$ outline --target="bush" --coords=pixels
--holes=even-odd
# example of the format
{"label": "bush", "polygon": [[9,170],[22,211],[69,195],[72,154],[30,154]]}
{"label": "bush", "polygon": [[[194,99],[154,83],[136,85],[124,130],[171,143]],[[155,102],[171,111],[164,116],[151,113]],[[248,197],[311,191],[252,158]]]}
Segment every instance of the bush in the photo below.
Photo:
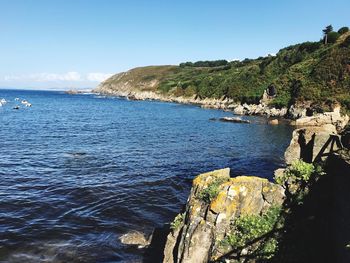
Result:
{"label": "bush", "polygon": [[189,86],[185,89],[184,96],[189,97],[190,97],[194,95],[195,95],[196,91],[194,86]]}
{"label": "bush", "polygon": [[275,180],[278,184],[283,185],[288,181],[291,182],[308,182],[311,176],[314,172],[315,168],[313,164],[307,163],[301,160],[297,160],[299,161],[292,162],[294,163],[286,169],[283,175],[279,177],[275,177]]}
{"label": "bush", "polygon": [[278,242],[272,235],[267,238],[261,238],[263,239],[256,243],[258,244],[253,246],[248,244],[254,240],[259,238],[271,232],[275,229],[283,227],[283,221],[280,216],[282,208],[279,206],[272,206],[262,215],[248,215],[240,216],[235,222],[231,234],[227,236],[226,242],[234,248],[242,248],[250,246],[250,253],[253,254],[254,253],[256,257],[261,258],[269,259],[273,256],[277,249]]}
{"label": "bush", "polygon": [[321,47],[321,42],[306,42],[302,43],[299,47],[300,52],[301,51],[305,51],[309,53],[311,53],[315,51]]}
{"label": "bush", "polygon": [[288,107],[290,99],[290,96],[289,96],[285,94],[280,94],[269,103],[269,106],[274,107],[278,109],[280,109],[284,107]]}
{"label": "bush", "polygon": [[347,27],[343,27],[339,29],[338,32],[340,35],[341,35],[348,32],[349,30],[349,28]]}
{"label": "bush", "polygon": [[327,38],[327,42],[330,43],[335,43],[339,37],[341,35],[337,32],[330,32],[329,34],[328,32]]}
{"label": "bush", "polygon": [[244,103],[251,104],[259,104],[259,103],[261,96],[240,96],[239,99],[242,104]]}
{"label": "bush", "polygon": [[344,98],[340,101],[343,106],[344,106],[346,110],[350,110],[350,97],[346,98]]}

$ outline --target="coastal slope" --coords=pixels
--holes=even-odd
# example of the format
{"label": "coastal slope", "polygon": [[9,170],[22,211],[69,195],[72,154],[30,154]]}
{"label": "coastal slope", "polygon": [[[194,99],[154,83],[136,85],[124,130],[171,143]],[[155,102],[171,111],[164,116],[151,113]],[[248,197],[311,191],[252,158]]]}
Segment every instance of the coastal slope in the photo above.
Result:
{"label": "coastal slope", "polygon": [[189,103],[206,104],[202,101],[208,100],[213,105],[223,101],[227,108],[235,108],[239,105],[254,105],[259,104],[265,90],[272,90],[273,94],[265,103],[271,108],[281,109],[300,106],[311,109],[315,112],[329,111],[335,103],[340,103],[345,111],[350,111],[350,32],[344,32],[334,42],[325,44],[321,41],[302,43],[283,48],[275,55],[229,62],[224,60],[191,62],[183,63],[177,66],[166,65],[162,66],[151,66],[135,68],[125,72],[116,74],[100,84],[93,92],[128,97],[132,99],[151,99]]}

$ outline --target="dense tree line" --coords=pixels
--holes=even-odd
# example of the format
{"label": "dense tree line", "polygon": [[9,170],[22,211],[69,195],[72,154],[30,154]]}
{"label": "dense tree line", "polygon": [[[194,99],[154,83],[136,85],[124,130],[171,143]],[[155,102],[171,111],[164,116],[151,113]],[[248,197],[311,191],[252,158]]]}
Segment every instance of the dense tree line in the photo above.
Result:
{"label": "dense tree line", "polygon": [[216,67],[225,66],[229,64],[230,63],[226,60],[216,60],[212,61],[204,61],[190,62],[180,63],[179,67]]}

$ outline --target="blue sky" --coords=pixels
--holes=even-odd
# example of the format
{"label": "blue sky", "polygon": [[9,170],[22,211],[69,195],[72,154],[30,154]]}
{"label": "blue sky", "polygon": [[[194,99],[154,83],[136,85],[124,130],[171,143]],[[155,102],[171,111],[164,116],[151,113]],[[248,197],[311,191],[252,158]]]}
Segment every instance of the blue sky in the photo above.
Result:
{"label": "blue sky", "polygon": [[321,39],[321,29],[331,23],[335,29],[345,25],[350,26],[349,14],[350,0],[317,1],[313,0],[270,0],[190,1],[130,0],[126,1],[106,0],[0,0],[0,87],[32,88],[95,87],[99,82],[113,73],[124,71],[137,66],[167,64],[176,64],[186,61],[221,59],[228,60],[250,58],[276,53],[280,48],[307,40],[314,41]]}

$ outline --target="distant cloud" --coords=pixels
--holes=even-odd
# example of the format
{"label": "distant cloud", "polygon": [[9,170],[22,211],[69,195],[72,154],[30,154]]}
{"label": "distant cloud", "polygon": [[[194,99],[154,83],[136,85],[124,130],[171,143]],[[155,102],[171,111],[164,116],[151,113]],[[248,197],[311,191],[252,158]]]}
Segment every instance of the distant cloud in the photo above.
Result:
{"label": "distant cloud", "polygon": [[101,82],[107,79],[113,75],[114,74],[106,73],[88,73],[86,77],[87,80],[90,81]]}
{"label": "distant cloud", "polygon": [[11,82],[15,81],[20,82],[62,82],[102,82],[114,74],[107,73],[89,73],[84,76],[77,72],[73,71],[72,72],[60,73],[39,73],[23,75],[10,75],[4,76],[3,80],[7,82]]}
{"label": "distant cloud", "polygon": [[63,74],[49,73],[45,73],[33,74],[29,75],[29,79],[33,81],[41,82],[60,81],[81,81],[81,75],[77,72],[68,72]]}

